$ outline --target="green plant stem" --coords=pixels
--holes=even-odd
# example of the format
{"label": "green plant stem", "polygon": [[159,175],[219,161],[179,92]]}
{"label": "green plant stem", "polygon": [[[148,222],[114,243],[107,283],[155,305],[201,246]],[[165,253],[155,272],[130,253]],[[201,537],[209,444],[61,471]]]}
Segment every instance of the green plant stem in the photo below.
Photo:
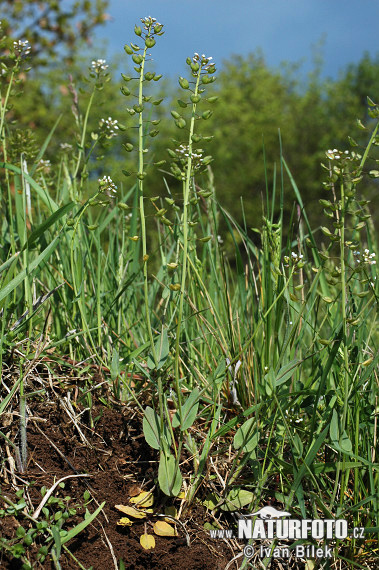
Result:
{"label": "green plant stem", "polygon": [[[184,294],[187,276],[188,237],[188,212],[190,188],[192,180],[192,137],[194,133],[194,129],[196,117],[196,110],[197,104],[193,102],[189,134],[188,157],[186,175],[183,185],[183,202],[183,255],[180,295],[175,344],[175,356],[174,369],[176,389],[178,404],[179,417],[182,421],[181,396],[181,392],[179,372],[180,350],[180,337],[182,322],[184,299]],[[196,80],[194,95],[197,96],[201,77],[201,65]]]}
{"label": "green plant stem", "polygon": [[[144,207],[144,191],[143,187],[144,167],[144,144],[143,121],[143,111],[139,112],[138,137],[139,144],[138,159],[138,183],[139,205],[141,224],[142,244],[143,264],[144,286],[144,294],[145,314],[150,346],[156,368],[158,365],[158,361],[152,332],[149,307],[148,290],[148,264],[146,230],[146,225]],[[138,104],[142,110],[143,104],[143,92],[144,70],[147,51],[147,47],[145,43],[143,58],[140,68],[140,72],[138,98]],[[151,26],[147,35],[149,38]]]}

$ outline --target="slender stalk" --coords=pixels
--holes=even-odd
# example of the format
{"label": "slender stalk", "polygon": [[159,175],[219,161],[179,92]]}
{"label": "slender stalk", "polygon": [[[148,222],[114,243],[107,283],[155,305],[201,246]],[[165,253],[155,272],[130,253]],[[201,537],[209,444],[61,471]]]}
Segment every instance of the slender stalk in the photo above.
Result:
{"label": "slender stalk", "polygon": [[[178,403],[178,407],[180,418],[182,418],[181,401],[180,374],[179,368],[180,354],[180,335],[181,331],[184,301],[184,293],[187,277],[188,236],[188,215],[190,188],[192,181],[192,139],[194,131],[196,116],[196,111],[197,103],[192,103],[192,112],[190,124],[189,135],[188,156],[186,168],[186,176],[183,185],[183,215],[182,219],[183,223],[183,247],[181,284],[180,291],[179,308],[178,312],[175,345],[175,356],[174,369],[176,389]],[[201,74],[201,65],[197,74],[194,95],[198,96]]]}

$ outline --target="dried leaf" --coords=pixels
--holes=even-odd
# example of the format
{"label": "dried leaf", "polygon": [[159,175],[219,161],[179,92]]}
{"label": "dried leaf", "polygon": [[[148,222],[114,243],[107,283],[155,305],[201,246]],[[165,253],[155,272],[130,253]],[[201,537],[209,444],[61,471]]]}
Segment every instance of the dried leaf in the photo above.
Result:
{"label": "dried leaf", "polygon": [[118,527],[119,526],[131,526],[133,523],[134,522],[129,519],[130,518],[124,517],[117,522]]}
{"label": "dried leaf", "polygon": [[158,521],[154,523],[153,527],[154,533],[160,536],[177,536],[177,532],[175,528],[166,522],[162,521]]}
{"label": "dried leaf", "polygon": [[131,485],[128,490],[128,495],[131,497],[135,497],[141,493],[142,491],[142,490],[139,485],[135,484],[133,485]]}
{"label": "dried leaf", "polygon": [[153,549],[155,548],[155,537],[152,535],[146,534],[144,534],[140,536],[140,543],[142,547],[146,550]]}
{"label": "dried leaf", "polygon": [[115,508],[127,515],[139,519],[146,518],[146,513],[137,509],[133,507],[121,505],[115,505]]}
{"label": "dried leaf", "polygon": [[150,507],[152,506],[154,502],[154,498],[151,492],[145,491],[141,491],[137,496],[133,496],[130,500],[131,503],[135,504],[140,508]]}

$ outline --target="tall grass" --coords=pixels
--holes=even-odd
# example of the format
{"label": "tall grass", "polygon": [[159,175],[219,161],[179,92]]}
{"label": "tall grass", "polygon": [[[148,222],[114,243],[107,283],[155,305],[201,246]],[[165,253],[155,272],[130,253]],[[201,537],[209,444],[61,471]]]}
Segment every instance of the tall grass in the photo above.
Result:
{"label": "tall grass", "polygon": [[[91,137],[87,132],[88,115],[107,74],[99,67],[91,72],[93,88],[89,106],[83,113],[77,104],[77,139],[69,150],[64,149],[50,170],[41,161],[54,131],[54,127],[34,162],[21,155],[15,163],[8,162],[9,146],[8,102],[23,60],[16,58],[14,70],[3,79],[1,103],[1,210],[0,302],[2,319],[0,353],[3,362],[15,349],[25,362],[48,351],[58,362],[69,357],[74,364],[91,360],[109,372],[115,398],[140,407],[141,393],[147,387],[154,395],[151,407],[144,410],[144,433],[149,444],[160,451],[159,486],[167,495],[177,495],[184,483],[189,501],[207,496],[207,504],[225,511],[254,510],[274,499],[301,518],[347,518],[352,526],[366,527],[367,541],[363,545],[352,538],[337,548],[336,557],[358,563],[368,556],[379,530],[379,483],[377,445],[379,335],[377,313],[379,291],[373,254],[379,250],[367,203],[362,199],[371,151],[377,143],[378,106],[371,104],[372,134],[362,152],[327,151],[324,182],[330,190],[330,200],[324,201],[326,226],[311,229],[299,189],[283,156],[279,156],[278,174],[272,190],[267,190],[261,227],[252,234],[249,219],[241,226],[218,204],[208,157],[197,147],[207,139],[195,132],[196,121],[209,118],[208,109],[199,111],[200,99],[215,70],[206,57],[189,58],[189,79],[179,78],[186,97],[173,116],[182,137],[169,157],[170,174],[183,181],[183,195],[172,195],[168,178],[167,195],[148,200],[144,191],[145,153],[154,110],[145,115],[147,73],[144,68],[150,39],[162,31],[153,20],[144,20],[147,32],[135,31],[145,41],[142,57],[133,45],[126,50],[137,65],[138,101],[128,114],[138,116],[139,146],[135,182],[129,176],[115,186],[109,175],[118,180],[122,173],[108,173],[96,183],[96,164],[90,160],[101,132]],[[30,396],[22,375],[0,404],[0,412],[7,409],[18,390],[22,407]],[[283,203],[287,198],[296,201],[291,222],[284,232]],[[234,246],[234,256],[226,255],[222,241],[228,239]],[[156,240],[149,244],[145,225],[154,226]],[[183,447],[191,460],[191,468],[181,465]],[[26,462],[25,436],[20,458]],[[219,236],[221,219],[228,235]]]}

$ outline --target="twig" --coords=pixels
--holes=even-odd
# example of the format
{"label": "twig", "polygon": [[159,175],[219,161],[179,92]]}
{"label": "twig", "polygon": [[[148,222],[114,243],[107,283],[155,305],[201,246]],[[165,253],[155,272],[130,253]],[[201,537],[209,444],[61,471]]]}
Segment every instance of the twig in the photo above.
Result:
{"label": "twig", "polygon": [[32,515],[32,519],[37,519],[42,509],[56,488],[61,482],[67,479],[73,478],[84,477],[92,477],[92,475],[86,474],[76,474],[74,475],[69,475],[62,478],[55,483],[46,493],[41,502],[37,508]]}

